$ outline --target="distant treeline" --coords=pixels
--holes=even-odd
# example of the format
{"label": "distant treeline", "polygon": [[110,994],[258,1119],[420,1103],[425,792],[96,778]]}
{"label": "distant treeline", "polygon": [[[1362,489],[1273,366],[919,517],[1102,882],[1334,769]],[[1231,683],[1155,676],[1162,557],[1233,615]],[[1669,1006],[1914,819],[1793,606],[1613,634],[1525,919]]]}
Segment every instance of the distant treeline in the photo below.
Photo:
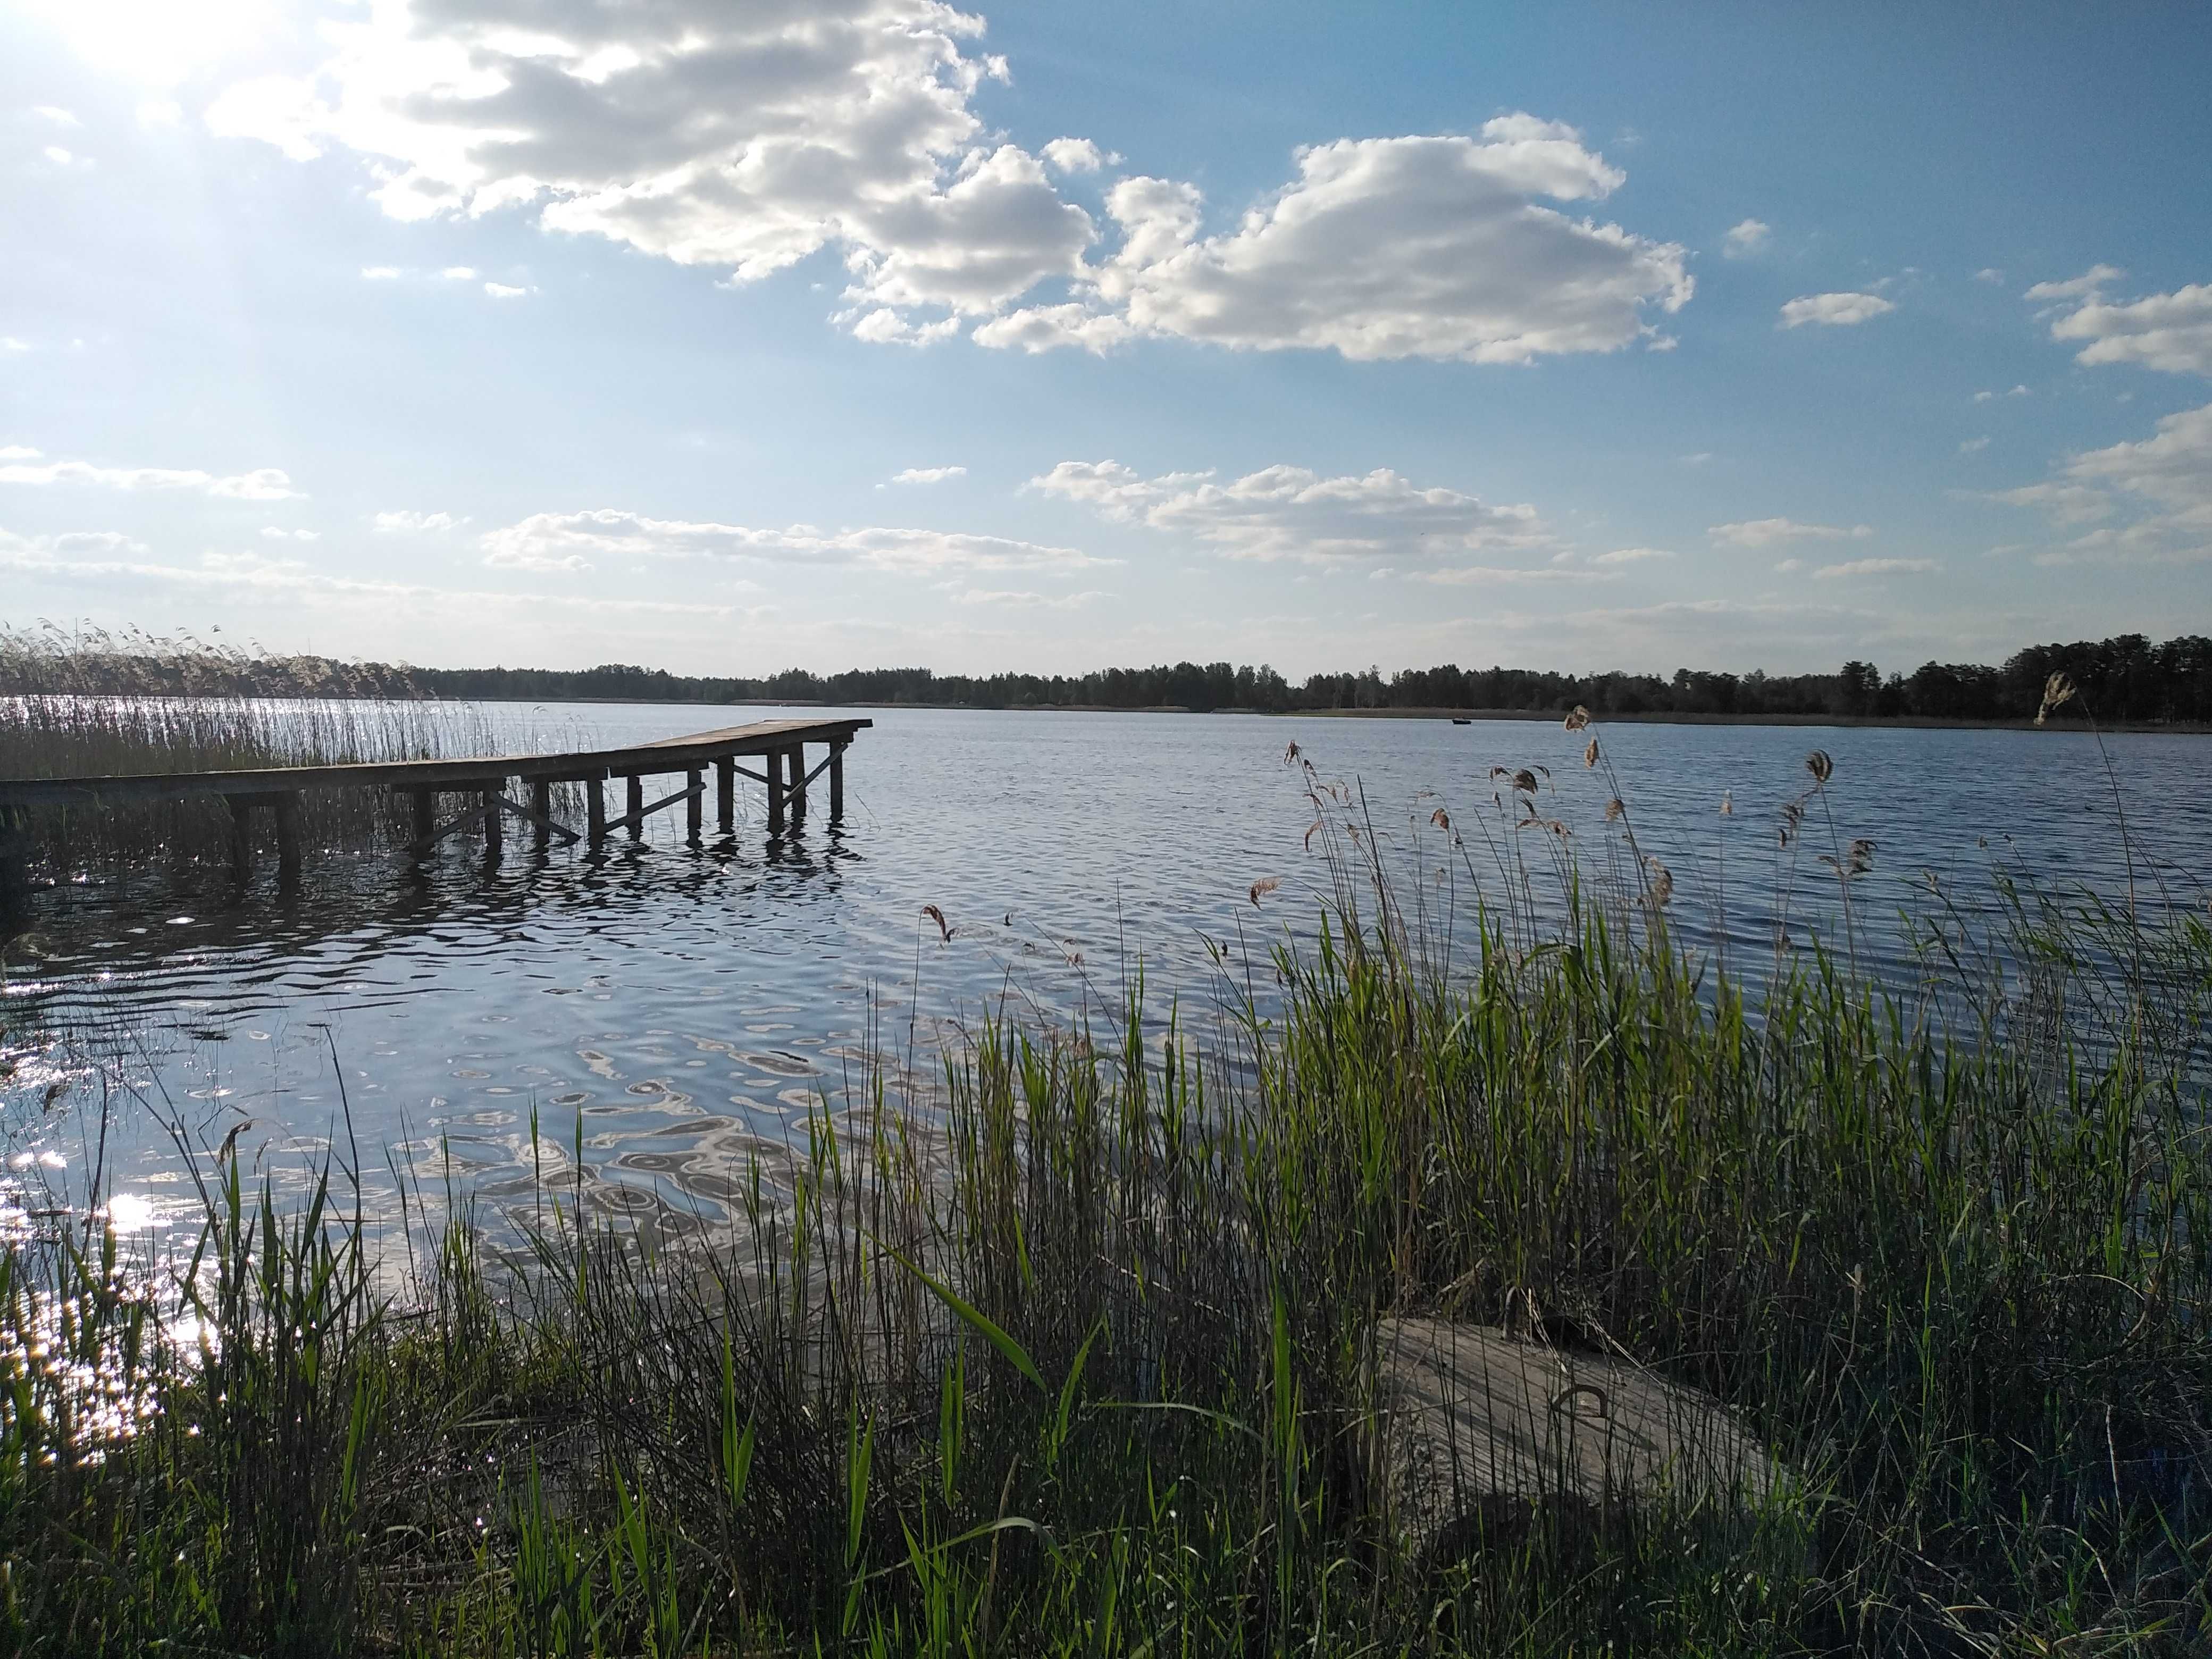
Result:
{"label": "distant treeline", "polygon": [[2140,635],[2027,648],[1997,666],[1930,662],[1907,674],[1882,675],[1872,663],[1848,662],[1834,673],[1788,676],[1677,671],[1671,678],[1621,673],[1579,676],[1519,669],[1457,667],[1315,675],[1294,684],[1270,666],[1186,663],[1066,676],[1004,673],[984,677],[941,674],[922,668],[851,671],[824,676],[794,668],[764,678],[682,677],[635,666],[610,665],[579,672],[499,669],[416,671],[422,682],[441,696],[553,701],[592,698],[1061,708],[1239,709],[1265,712],[1403,708],[1562,712],[1581,704],[1598,714],[1792,715],[1983,720],[2032,720],[2052,672],[2070,675],[2095,719],[2119,723],[2212,723],[2212,639],[2191,635],[2154,645]]}
{"label": "distant treeline", "polygon": [[1583,676],[1499,667],[1317,674],[1295,684],[1268,665],[1188,663],[1069,675],[943,675],[924,668],[856,670],[823,676],[795,667],[765,678],[681,676],[635,665],[608,665],[586,670],[428,669],[309,657],[275,657],[154,639],[45,635],[0,629],[0,694],[29,692],[488,698],[538,701],[736,702],[1271,712],[1413,709],[1562,712],[1581,704],[1597,714],[1905,718],[1974,721],[2033,719],[2051,673],[2067,673],[2081,692],[2062,716],[2136,724],[2212,724],[2212,638],[2186,635],[2156,645],[2142,635],[2027,647],[1998,665],[1929,662],[1909,673],[1882,674],[1871,662],[1847,661],[1836,672],[1790,676],[1677,671],[1671,678],[1615,672]]}

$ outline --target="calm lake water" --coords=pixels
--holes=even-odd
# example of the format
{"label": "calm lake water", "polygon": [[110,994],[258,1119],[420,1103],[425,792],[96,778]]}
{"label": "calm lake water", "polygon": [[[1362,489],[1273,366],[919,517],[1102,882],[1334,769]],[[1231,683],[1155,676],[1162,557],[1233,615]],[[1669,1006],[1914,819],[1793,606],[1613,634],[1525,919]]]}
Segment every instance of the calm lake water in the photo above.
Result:
{"label": "calm lake water", "polygon": [[[1467,927],[1474,882],[1496,898],[1516,850],[1552,903],[1547,832],[1516,834],[1490,769],[1550,768],[1537,810],[1568,825],[1586,867],[1604,865],[1610,782],[1557,723],[861,710],[876,722],[848,754],[848,816],[832,827],[821,791],[801,829],[772,843],[755,786],[734,837],[684,847],[680,813],[661,815],[643,847],[534,856],[514,837],[495,869],[464,842],[420,865],[398,854],[312,854],[296,895],[265,871],[240,895],[220,872],[160,872],[40,896],[32,935],[9,948],[0,1042],[10,1064],[0,1213],[70,1204],[100,1166],[119,1221],[158,1227],[195,1205],[167,1121],[204,1150],[230,1138],[245,1166],[287,1182],[349,1121],[371,1206],[391,1206],[399,1185],[474,1196],[485,1217],[530,1213],[548,1182],[580,1185],[600,1212],[677,1234],[713,1220],[750,1155],[785,1142],[821,1101],[844,1102],[878,1053],[927,1072],[935,1046],[1009,994],[1061,1021],[1116,1006],[1140,961],[1155,1020],[1176,1004],[1204,1032],[1229,991],[1206,942],[1223,943],[1265,996],[1267,947],[1313,927],[1328,872],[1303,841],[1314,813],[1287,744],[1359,794],[1402,894],[1422,893],[1438,932]],[[1874,869],[1855,889],[1863,957],[1904,974],[1899,910],[1923,902],[1925,870],[1978,903],[1996,857],[2051,881],[2119,891],[2126,879],[2112,785],[2084,733],[1631,725],[1599,729],[1642,842],[1673,871],[1678,925],[1753,963],[1771,960],[1781,805],[1804,790],[1808,750],[1831,753],[1835,841],[1874,840]],[[2178,896],[2196,896],[2212,862],[2212,746],[2201,738],[2124,735],[2106,739],[2131,831]],[[545,746],[609,745],[804,710],[492,706],[486,716]],[[1833,843],[1817,803],[1798,857],[1792,933],[1833,913],[1836,883],[1814,860]],[[1431,818],[1441,805],[1463,836],[1465,860]]]}

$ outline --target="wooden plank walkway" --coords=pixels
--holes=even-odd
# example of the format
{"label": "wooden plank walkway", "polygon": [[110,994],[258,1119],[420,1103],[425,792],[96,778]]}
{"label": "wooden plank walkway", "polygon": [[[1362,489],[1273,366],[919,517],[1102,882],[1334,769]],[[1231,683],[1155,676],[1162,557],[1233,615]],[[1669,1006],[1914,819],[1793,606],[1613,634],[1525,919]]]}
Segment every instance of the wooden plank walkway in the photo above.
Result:
{"label": "wooden plank walkway", "polygon": [[[243,872],[250,857],[249,813],[264,804],[273,812],[281,864],[290,872],[299,864],[298,810],[303,791],[336,788],[387,788],[412,798],[412,851],[426,853],[448,836],[480,826],[492,856],[501,852],[504,819],[514,817],[531,827],[541,848],[554,837],[597,847],[618,832],[640,840],[647,817],[682,804],[690,839],[701,836],[707,770],[714,769],[717,822],[724,832],[733,828],[736,779],[740,775],[765,786],[771,834],[804,813],[810,787],[826,770],[831,821],[843,817],[843,752],[870,719],[759,722],[608,750],[276,769],[49,779],[0,780],[0,866],[15,863],[13,823],[31,810],[211,796],[225,799],[233,814],[233,860]],[[550,809],[550,790],[560,782],[584,784],[588,821],[583,836],[556,821]],[[644,779],[683,774],[684,787],[648,804]],[[609,817],[605,790],[617,778],[627,785],[623,812]],[[440,796],[471,798],[459,815],[441,822],[437,814]],[[827,750],[811,772],[805,766],[809,744]],[[527,787],[528,804],[508,796],[510,780]],[[21,871],[0,868],[0,888]],[[760,759],[759,771],[737,764],[743,758]]]}

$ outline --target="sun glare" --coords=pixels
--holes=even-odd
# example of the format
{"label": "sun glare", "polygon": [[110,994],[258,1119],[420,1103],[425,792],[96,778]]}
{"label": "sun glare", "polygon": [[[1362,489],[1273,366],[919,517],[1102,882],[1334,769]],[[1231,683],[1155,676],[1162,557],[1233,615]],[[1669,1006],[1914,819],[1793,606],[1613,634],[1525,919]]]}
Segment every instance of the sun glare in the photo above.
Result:
{"label": "sun glare", "polygon": [[266,17],[266,0],[30,0],[28,9],[52,27],[87,62],[105,71],[149,84],[167,86],[179,82],[248,41]]}

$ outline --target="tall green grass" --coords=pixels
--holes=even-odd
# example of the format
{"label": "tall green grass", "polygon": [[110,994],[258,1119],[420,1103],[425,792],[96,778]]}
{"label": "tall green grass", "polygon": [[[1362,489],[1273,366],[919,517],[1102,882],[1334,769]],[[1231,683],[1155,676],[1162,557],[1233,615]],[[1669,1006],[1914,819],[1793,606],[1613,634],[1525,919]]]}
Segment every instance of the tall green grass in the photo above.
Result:
{"label": "tall green grass", "polygon": [[[439,702],[408,678],[311,658],[263,659],[191,638],[0,629],[0,778],[89,777],[370,763],[502,753],[516,744],[475,709]],[[42,809],[22,816],[30,858],[51,880],[154,860],[228,860],[231,814],[220,799],[203,799]],[[307,791],[301,799],[301,834],[310,846],[356,850],[392,846],[409,835],[406,805],[385,790]],[[253,834],[274,834],[264,814],[255,816]]]}
{"label": "tall green grass", "polygon": [[[293,1214],[204,1152],[205,1231],[161,1279],[133,1274],[112,1234],[17,1239],[0,1261],[0,1627],[20,1651],[483,1654],[2202,1653],[2212,1636],[2212,1182],[2202,1039],[2212,986],[2212,933],[2191,913],[2121,911],[2015,887],[2002,939],[1936,908],[1922,982],[1887,988],[1814,951],[1725,977],[1674,939],[1649,866],[1625,864],[1613,884],[1561,864],[1562,909],[1484,911],[1472,952],[1445,957],[1343,805],[1322,817],[1334,878],[1319,938],[1271,954],[1277,996],[1245,1000],[1226,1044],[1146,1028],[1139,988],[1115,1029],[1048,1030],[1016,1013],[986,1021],[943,1073],[936,1118],[871,1105],[816,1116],[798,1158],[751,1169],[741,1221],[706,1248],[656,1253],[586,1219],[581,1191],[553,1182],[526,1251],[498,1251],[450,1213],[410,1237],[405,1283],[381,1279],[338,1163]],[[1376,1469],[1376,1321],[1394,1312],[1510,1328],[1524,1339],[1625,1355],[1719,1397],[1794,1476],[1735,1503],[1686,1491],[1615,1508],[1527,1500],[1484,1505],[1447,1545],[1410,1530]]]}

